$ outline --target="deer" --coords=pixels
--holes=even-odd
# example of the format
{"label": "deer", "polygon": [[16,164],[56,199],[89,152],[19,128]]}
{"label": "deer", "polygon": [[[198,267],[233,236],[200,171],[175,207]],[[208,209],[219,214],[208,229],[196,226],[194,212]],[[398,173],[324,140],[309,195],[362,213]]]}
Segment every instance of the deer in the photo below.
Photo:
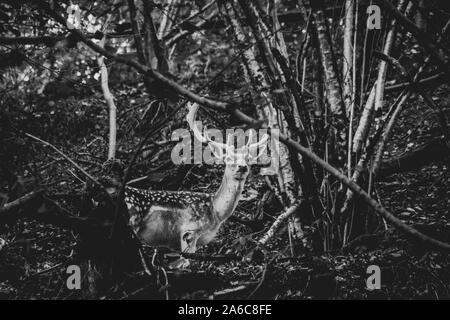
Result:
{"label": "deer", "polygon": [[[164,247],[184,253],[195,253],[198,248],[207,244],[215,238],[220,228],[234,212],[241,197],[243,189],[250,171],[250,165],[261,156],[267,147],[268,134],[266,134],[257,142],[253,143],[252,129],[248,136],[248,141],[242,148],[236,148],[232,143],[232,136],[228,135],[226,144],[211,139],[205,129],[202,134],[194,122],[199,104],[188,104],[189,112],[186,118],[196,139],[207,144],[216,159],[225,163],[225,169],[220,186],[215,193],[208,193],[184,191],[160,191],[139,189],[131,187],[125,188],[125,201],[130,215],[129,224],[140,241],[146,245],[153,247]],[[180,258],[175,267],[185,267],[189,265],[188,259]]]}

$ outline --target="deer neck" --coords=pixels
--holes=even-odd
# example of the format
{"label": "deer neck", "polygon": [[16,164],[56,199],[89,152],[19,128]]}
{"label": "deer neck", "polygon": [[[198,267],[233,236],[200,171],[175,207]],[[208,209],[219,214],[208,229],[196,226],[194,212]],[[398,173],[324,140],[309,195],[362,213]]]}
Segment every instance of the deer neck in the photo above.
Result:
{"label": "deer neck", "polygon": [[220,223],[224,221],[230,217],[233,213],[238,203],[245,183],[245,179],[238,181],[224,176],[221,184],[218,190],[214,196],[212,201],[213,213],[216,218]]}

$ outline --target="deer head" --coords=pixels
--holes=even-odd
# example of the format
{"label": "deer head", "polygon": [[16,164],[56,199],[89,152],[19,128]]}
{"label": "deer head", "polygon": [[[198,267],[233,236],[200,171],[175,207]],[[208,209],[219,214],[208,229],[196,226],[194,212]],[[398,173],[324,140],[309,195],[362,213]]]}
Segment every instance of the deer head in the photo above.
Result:
{"label": "deer head", "polygon": [[245,181],[250,170],[250,164],[256,163],[258,159],[263,153],[267,146],[268,134],[265,134],[260,140],[255,143],[253,141],[256,134],[254,134],[255,130],[252,129],[248,130],[248,140],[245,145],[235,147],[234,142],[234,138],[235,134],[227,134],[227,143],[223,143],[213,140],[209,137],[207,128],[205,126],[202,134],[195,123],[195,118],[198,108],[198,104],[188,104],[189,112],[187,116],[187,120],[191,129],[198,140],[204,143],[207,143],[213,155],[219,163],[225,163],[225,177],[231,180],[238,181]]}
{"label": "deer head", "polygon": [[240,147],[235,147],[234,142],[233,135],[227,135],[227,144],[212,140],[209,136],[206,127],[202,134],[196,125],[194,119],[199,106],[196,104],[190,104],[187,119],[194,136],[200,141],[207,144],[215,158],[219,161],[225,163],[225,170],[221,185],[215,194],[212,201],[212,209],[213,215],[220,224],[232,215],[238,203],[247,177],[250,171],[250,165],[256,162],[267,146],[268,135],[266,134],[259,142],[253,143],[254,134],[254,130],[250,130],[248,136],[248,142]]}

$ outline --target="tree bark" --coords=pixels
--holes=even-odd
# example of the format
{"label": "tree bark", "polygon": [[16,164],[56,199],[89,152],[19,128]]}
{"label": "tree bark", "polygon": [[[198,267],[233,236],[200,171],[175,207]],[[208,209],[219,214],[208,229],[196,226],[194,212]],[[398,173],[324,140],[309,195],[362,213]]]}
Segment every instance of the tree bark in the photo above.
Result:
{"label": "tree bark", "polygon": [[322,64],[325,77],[327,100],[329,104],[331,113],[336,119],[336,121],[342,121],[345,117],[346,112],[342,97],[342,89],[333,61],[332,47],[330,41],[326,19],[323,9],[320,7],[321,3],[316,3],[312,0],[311,2],[313,13],[312,13],[315,20],[318,40]]}
{"label": "tree bark", "polygon": [[353,65],[353,36],[354,14],[354,0],[345,0],[345,24],[343,42],[343,91],[344,99],[347,115],[350,115],[351,111],[352,100],[353,94],[353,88],[354,88],[352,79]]}

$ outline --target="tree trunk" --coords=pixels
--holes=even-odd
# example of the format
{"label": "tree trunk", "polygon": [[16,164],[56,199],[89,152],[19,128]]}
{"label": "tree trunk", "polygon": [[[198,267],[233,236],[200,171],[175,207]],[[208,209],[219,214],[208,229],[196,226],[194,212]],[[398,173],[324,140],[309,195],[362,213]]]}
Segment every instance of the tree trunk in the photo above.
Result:
{"label": "tree trunk", "polygon": [[351,112],[352,99],[353,95],[353,81],[352,77],[353,67],[353,36],[354,14],[354,0],[345,0],[345,23],[343,43],[343,92],[346,111],[348,117]]}

